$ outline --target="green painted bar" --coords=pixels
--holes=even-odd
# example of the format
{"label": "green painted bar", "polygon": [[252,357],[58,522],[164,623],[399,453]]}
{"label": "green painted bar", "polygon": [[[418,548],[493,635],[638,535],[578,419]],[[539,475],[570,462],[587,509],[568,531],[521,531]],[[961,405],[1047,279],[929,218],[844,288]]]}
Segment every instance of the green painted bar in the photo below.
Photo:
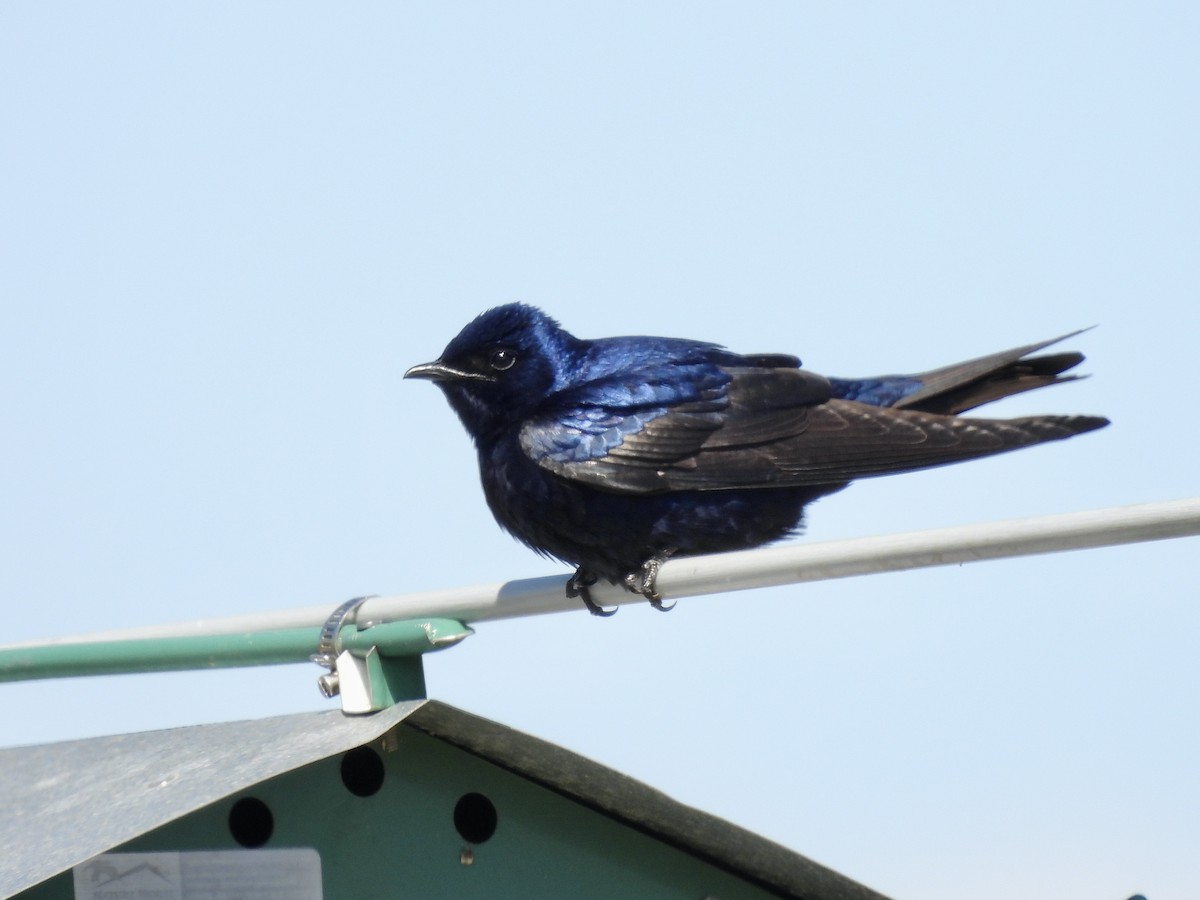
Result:
{"label": "green painted bar", "polygon": [[[299,628],[225,635],[194,636],[118,641],[44,644],[0,650],[0,682],[84,676],[296,663],[308,661],[318,648],[321,628]],[[435,618],[385,623],[360,631],[348,624],[340,634],[339,649],[365,652],[374,646],[384,658],[414,656],[450,646],[473,632],[469,627],[454,619]]]}

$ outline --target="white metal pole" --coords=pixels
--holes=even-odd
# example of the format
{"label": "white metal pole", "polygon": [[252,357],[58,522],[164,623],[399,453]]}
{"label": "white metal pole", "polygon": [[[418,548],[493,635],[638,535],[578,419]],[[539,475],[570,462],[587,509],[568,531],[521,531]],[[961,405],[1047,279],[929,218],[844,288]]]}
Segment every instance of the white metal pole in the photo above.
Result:
{"label": "white metal pole", "polygon": [[[671,560],[663,565],[657,582],[665,602],[691,596],[967,562],[1091,548],[1190,536],[1200,534],[1200,497],[1040,517],[819,543],[794,543],[772,548]],[[378,622],[433,617],[455,619],[467,623],[571,610],[582,611],[581,602],[564,597],[565,575],[415,594],[373,597],[361,606],[357,622]],[[340,598],[326,605],[38,641],[37,645],[225,634],[272,629],[322,626]],[[641,597],[604,583],[593,587],[593,599],[607,606],[643,601]]]}

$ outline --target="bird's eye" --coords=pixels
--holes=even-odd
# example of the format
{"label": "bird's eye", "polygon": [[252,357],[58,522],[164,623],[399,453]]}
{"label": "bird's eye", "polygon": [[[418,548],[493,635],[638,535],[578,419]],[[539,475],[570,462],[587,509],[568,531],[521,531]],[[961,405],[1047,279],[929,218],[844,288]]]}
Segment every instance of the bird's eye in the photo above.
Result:
{"label": "bird's eye", "polygon": [[493,370],[500,371],[504,371],[509,369],[514,365],[517,360],[517,356],[515,352],[509,349],[497,349],[491,355],[489,359],[489,364]]}

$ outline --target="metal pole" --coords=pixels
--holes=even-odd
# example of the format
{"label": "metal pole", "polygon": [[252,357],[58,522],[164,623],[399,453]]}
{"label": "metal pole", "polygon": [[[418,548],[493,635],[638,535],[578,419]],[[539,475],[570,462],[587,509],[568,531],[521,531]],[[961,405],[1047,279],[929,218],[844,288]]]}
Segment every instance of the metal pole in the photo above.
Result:
{"label": "metal pole", "polygon": [[[917,568],[1200,535],[1200,497],[1066,514],[820,543],[795,543],[773,548],[672,560],[663,566],[657,583],[667,601],[683,597]],[[579,603],[564,596],[565,575],[407,595],[374,597],[360,608],[359,621],[388,622],[436,617],[465,623],[582,609]],[[25,647],[247,633],[269,629],[317,628],[326,621],[332,604],[218,619],[139,628],[0,647],[0,655]],[[606,584],[594,586],[594,599],[606,605],[642,602],[642,598]]]}

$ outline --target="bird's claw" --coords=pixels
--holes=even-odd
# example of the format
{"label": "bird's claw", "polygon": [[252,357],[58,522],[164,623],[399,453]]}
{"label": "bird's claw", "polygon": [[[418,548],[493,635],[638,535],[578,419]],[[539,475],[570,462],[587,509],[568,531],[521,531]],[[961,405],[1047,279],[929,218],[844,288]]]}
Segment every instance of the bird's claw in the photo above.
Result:
{"label": "bird's claw", "polygon": [[617,612],[617,608],[606,609],[595,603],[590,594],[590,587],[596,583],[597,576],[580,567],[566,583],[566,596],[571,599],[578,598],[582,599],[587,609],[593,616],[609,617]]}
{"label": "bird's claw", "polygon": [[669,612],[675,608],[677,601],[673,602],[668,605],[664,605],[660,597],[658,598],[648,598],[649,601],[652,607],[661,612]]}
{"label": "bird's claw", "polygon": [[630,592],[642,594],[657,611],[666,612],[674,608],[676,604],[663,605],[661,594],[657,591],[656,581],[662,564],[669,557],[671,553],[663,553],[650,558],[643,563],[641,570],[627,574],[624,579],[624,585]]}

